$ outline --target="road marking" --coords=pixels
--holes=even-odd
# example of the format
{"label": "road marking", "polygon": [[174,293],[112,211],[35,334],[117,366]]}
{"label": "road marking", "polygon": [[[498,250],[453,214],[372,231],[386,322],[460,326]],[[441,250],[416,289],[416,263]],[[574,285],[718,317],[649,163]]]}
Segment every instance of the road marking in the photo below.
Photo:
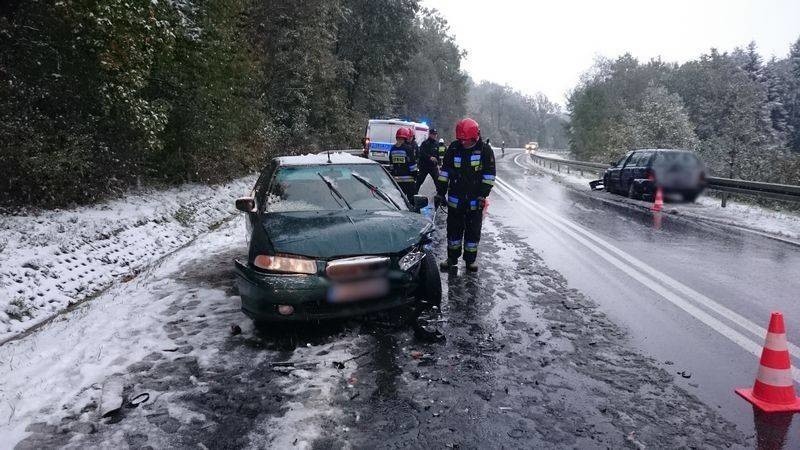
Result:
{"label": "road marking", "polygon": [[[612,245],[587,229],[573,222],[561,217],[555,216],[558,220],[582,233],[610,250],[633,265],[660,281],[692,299],[697,303],[713,311],[749,332],[759,339],[763,339],[767,334],[767,330],[710,298],[661,272],[649,265]],[[796,357],[800,357],[800,347],[789,342],[788,346],[791,354]],[[520,195],[526,196],[507,182],[502,181]],[[543,210],[545,208],[528,197],[527,199]],[[520,164],[515,157],[515,163],[524,168],[526,167]]]}
{"label": "road marking", "polygon": [[[753,355],[759,357],[761,353],[761,346],[752,340],[701,309],[661,284],[653,282],[654,280],[643,273],[638,271],[636,266],[631,265],[610,253],[612,247],[620,253],[625,254],[597,236],[591,240],[587,234],[592,234],[565,219],[551,215],[538,205],[502,180],[496,179],[499,188],[498,193],[508,201],[517,200],[531,212],[562,231],[643,285],[671,303],[691,315]],[[800,381],[800,370],[793,368],[792,375],[795,380]],[[606,247],[607,251],[598,245]]]}

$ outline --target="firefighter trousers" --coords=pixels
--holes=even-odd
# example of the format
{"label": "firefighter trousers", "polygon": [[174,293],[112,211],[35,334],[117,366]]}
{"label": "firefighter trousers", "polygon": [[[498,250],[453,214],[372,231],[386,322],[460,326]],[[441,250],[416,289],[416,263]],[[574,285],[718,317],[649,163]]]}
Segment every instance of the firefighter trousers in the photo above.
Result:
{"label": "firefighter trousers", "polygon": [[455,262],[463,254],[464,261],[469,264],[475,261],[477,257],[478,245],[480,239],[483,214],[482,209],[457,208],[450,206],[448,209],[447,222],[448,258],[451,262]]}
{"label": "firefighter trousers", "polygon": [[414,195],[417,193],[416,182],[412,181],[406,182],[397,182],[401,190],[405,195],[410,203],[412,203]]}
{"label": "firefighter trousers", "polygon": [[429,167],[422,166],[418,174],[416,182],[416,188],[418,192],[421,186],[425,181],[425,180],[429,174],[432,179],[435,187],[435,185],[439,175],[438,167],[434,165]]}

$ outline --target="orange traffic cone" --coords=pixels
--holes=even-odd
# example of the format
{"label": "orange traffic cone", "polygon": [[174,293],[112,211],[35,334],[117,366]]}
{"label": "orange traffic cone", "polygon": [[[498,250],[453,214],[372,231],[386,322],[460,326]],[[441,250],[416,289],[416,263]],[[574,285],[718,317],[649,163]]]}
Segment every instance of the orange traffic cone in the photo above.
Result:
{"label": "orange traffic cone", "polygon": [[656,191],[654,204],[652,205],[651,210],[657,212],[662,210],[663,206],[663,195],[662,188],[658,187]]}
{"label": "orange traffic cone", "polygon": [[778,312],[772,312],[769,327],[761,357],[759,368],[753,389],[740,388],[735,390],[736,393],[764,412],[800,412],[800,400],[796,396],[792,374],[790,357],[782,313]]}

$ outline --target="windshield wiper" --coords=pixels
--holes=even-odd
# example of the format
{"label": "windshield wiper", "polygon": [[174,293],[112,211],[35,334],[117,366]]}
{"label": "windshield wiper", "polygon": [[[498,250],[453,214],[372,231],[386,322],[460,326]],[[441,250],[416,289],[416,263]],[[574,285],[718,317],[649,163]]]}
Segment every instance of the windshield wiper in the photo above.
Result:
{"label": "windshield wiper", "polygon": [[373,191],[375,193],[381,198],[392,205],[399,210],[401,209],[397,203],[389,197],[386,193],[362,176],[356,173],[350,173],[353,177]]}
{"label": "windshield wiper", "polygon": [[330,180],[324,176],[318,171],[317,174],[329,188],[330,191],[341,199],[348,208],[349,209],[353,209],[342,194],[338,190]]}

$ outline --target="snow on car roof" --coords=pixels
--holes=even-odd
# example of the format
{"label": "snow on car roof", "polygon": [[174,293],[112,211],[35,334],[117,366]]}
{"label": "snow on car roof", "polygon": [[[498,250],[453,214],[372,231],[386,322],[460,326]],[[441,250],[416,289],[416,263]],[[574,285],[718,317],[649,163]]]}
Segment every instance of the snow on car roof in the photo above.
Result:
{"label": "snow on car roof", "polygon": [[[275,158],[280,165],[319,165],[328,164],[328,153],[310,154],[294,156],[284,156]],[[330,164],[378,164],[377,162],[369,159],[356,156],[348,153],[340,152],[330,152]]]}

